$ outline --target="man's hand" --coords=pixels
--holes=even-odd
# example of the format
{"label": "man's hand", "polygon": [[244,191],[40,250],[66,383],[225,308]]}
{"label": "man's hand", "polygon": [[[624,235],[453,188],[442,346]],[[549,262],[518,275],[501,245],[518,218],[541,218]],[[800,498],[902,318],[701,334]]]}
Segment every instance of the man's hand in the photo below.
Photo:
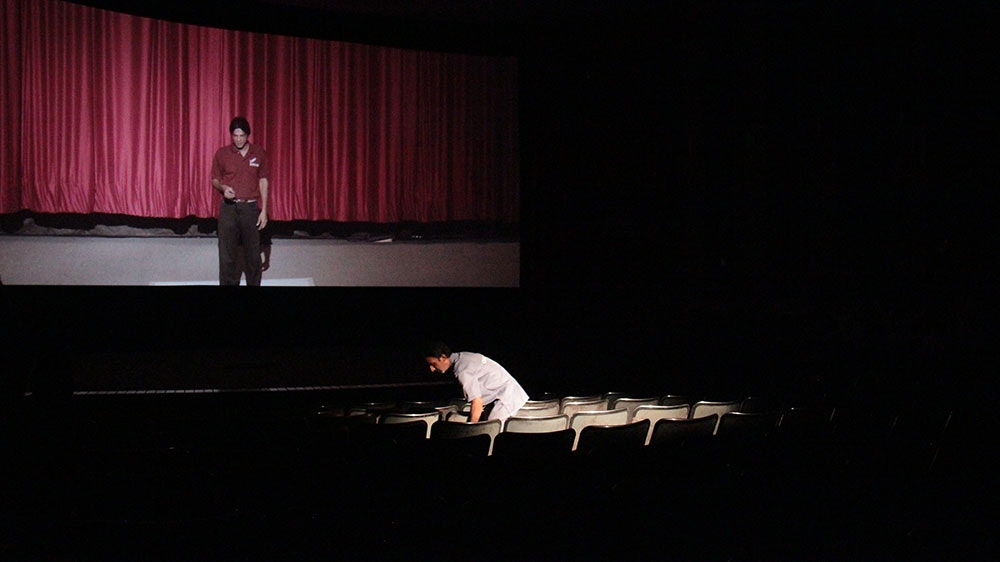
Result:
{"label": "man's hand", "polygon": [[258,230],[262,230],[266,225],[268,221],[267,212],[262,209],[258,216],[257,222],[257,226]]}
{"label": "man's hand", "polygon": [[236,195],[234,189],[229,186],[223,186],[223,194],[224,198],[230,200],[234,199]]}

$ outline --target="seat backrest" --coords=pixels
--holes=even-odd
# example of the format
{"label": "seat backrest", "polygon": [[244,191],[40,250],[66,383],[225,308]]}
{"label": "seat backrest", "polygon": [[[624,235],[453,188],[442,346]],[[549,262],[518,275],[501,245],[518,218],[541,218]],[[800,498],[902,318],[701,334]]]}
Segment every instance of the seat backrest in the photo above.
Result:
{"label": "seat backrest", "polygon": [[621,391],[610,391],[602,394],[601,398],[607,399],[609,402],[609,409],[613,409],[611,406],[616,399],[622,398],[630,395],[630,393]]}
{"label": "seat backrest", "polygon": [[445,406],[439,406],[434,409],[438,414],[440,420],[445,420],[450,413],[459,411],[458,406],[452,405]]}
{"label": "seat backrest", "polygon": [[692,407],[690,418],[694,419],[706,417],[716,413],[719,419],[724,413],[731,412],[738,410],[741,401],[700,401],[695,403]]}
{"label": "seat backrest", "polygon": [[618,409],[616,410],[606,410],[584,411],[577,412],[569,417],[569,427],[576,432],[576,437],[573,448],[575,451],[579,441],[579,437],[582,430],[586,427],[592,425],[624,425],[628,423],[628,412],[624,409]]}
{"label": "seat backrest", "polygon": [[768,438],[774,431],[777,425],[778,417],[777,413],[758,413],[726,412],[720,418],[716,432],[720,438],[731,440],[737,440],[745,442],[758,441]]}
{"label": "seat backrest", "polygon": [[444,415],[443,421],[447,421],[457,423],[463,423],[468,422],[469,418],[469,412],[451,411],[447,411]]}
{"label": "seat backrest", "polygon": [[810,440],[830,437],[833,427],[830,420],[831,410],[818,407],[790,407],[783,410],[779,419],[778,432],[782,439],[801,440]]}
{"label": "seat backrest", "polygon": [[359,415],[363,414],[374,415],[379,415],[386,412],[394,410],[396,407],[396,402],[364,402],[360,403],[354,404],[349,408],[348,415]]}
{"label": "seat backrest", "polygon": [[560,405],[559,401],[549,401],[544,403],[531,404],[527,404],[520,409],[515,415],[519,417],[542,417],[560,414]]}
{"label": "seat backrest", "polygon": [[421,413],[407,413],[391,412],[383,414],[379,419],[379,424],[395,424],[406,423],[414,421],[421,421],[425,422],[427,426],[426,437],[430,439],[431,426],[439,420],[439,413],[435,411]]}
{"label": "seat backrest", "polygon": [[516,416],[508,418],[504,425],[503,432],[524,433],[544,433],[564,430],[568,428],[569,418],[566,414],[557,414],[555,415],[541,417],[524,417]]}
{"label": "seat backrest", "polygon": [[559,431],[540,433],[529,433],[504,431],[495,437],[493,451],[493,456],[523,459],[543,460],[570,453],[575,439],[575,431],[567,427]]}
{"label": "seat backrest", "polygon": [[646,419],[622,425],[587,425],[579,433],[575,450],[579,453],[588,454],[598,454],[617,453],[642,450],[645,444],[650,425],[650,420]]}
{"label": "seat backrest", "polygon": [[483,463],[492,452],[493,440],[490,435],[484,433],[461,438],[433,438],[425,442],[430,456],[438,462],[454,463],[456,468],[467,469],[470,461]]}
{"label": "seat backrest", "polygon": [[471,403],[463,398],[457,398],[449,400],[448,406],[452,406],[458,411],[468,412],[471,408]]}
{"label": "seat backrest", "polygon": [[665,395],[660,398],[659,404],[668,406],[675,405],[689,405],[693,403],[690,397],[681,395]]}
{"label": "seat backrest", "polygon": [[561,398],[548,398],[546,399],[529,399],[525,404],[525,406],[530,407],[543,407],[550,406],[554,404],[558,405],[561,401]]}
{"label": "seat backrest", "polygon": [[362,414],[357,414],[349,416],[341,412],[322,410],[314,413],[306,417],[307,424],[312,428],[316,430],[325,431],[332,428],[338,431],[342,429],[346,430],[354,426],[367,423],[374,419]]}
{"label": "seat backrest", "polygon": [[632,415],[633,422],[645,419],[650,420],[650,425],[646,440],[648,445],[654,424],[661,419],[688,419],[690,414],[690,406],[686,404],[680,405],[667,406],[661,405],[640,405],[636,407]]}
{"label": "seat backrest", "polygon": [[769,396],[756,395],[746,397],[741,401],[740,406],[737,411],[745,413],[768,413],[780,411],[780,406],[774,398]]}
{"label": "seat backrest", "polygon": [[700,444],[711,440],[714,436],[714,432],[718,422],[719,414],[712,414],[705,417],[693,419],[660,419],[654,425],[649,442],[649,446],[659,446],[668,445],[683,446]]}
{"label": "seat backrest", "polygon": [[575,413],[583,411],[596,411],[607,410],[608,400],[601,398],[596,398],[598,399],[565,401],[561,403],[560,413],[566,414],[571,417]]}
{"label": "seat backrest", "polygon": [[405,400],[398,403],[394,411],[402,413],[422,413],[435,411],[439,408],[446,407],[449,405],[447,400]]}
{"label": "seat backrest", "polygon": [[490,439],[490,452],[492,449],[492,441],[500,432],[503,423],[498,419],[483,421],[471,423],[466,423],[450,421],[440,421],[431,426],[431,433],[430,438],[434,440],[445,439],[458,439],[477,436],[478,435],[488,435]]}
{"label": "seat backrest", "polygon": [[599,394],[595,394],[591,395],[570,395],[564,396],[560,398],[560,403],[564,404],[568,402],[574,402],[589,401],[600,400],[605,397]]}
{"label": "seat backrest", "polygon": [[436,422],[431,429],[431,439],[441,439],[460,438],[483,434],[487,434],[493,437],[499,433],[501,428],[501,424],[500,420],[491,420],[472,423],[448,421]]}
{"label": "seat backrest", "polygon": [[627,410],[629,414],[629,422],[631,422],[634,416],[634,411],[638,406],[645,405],[658,405],[660,398],[658,397],[620,397],[610,400],[608,408],[610,410],[623,408]]}

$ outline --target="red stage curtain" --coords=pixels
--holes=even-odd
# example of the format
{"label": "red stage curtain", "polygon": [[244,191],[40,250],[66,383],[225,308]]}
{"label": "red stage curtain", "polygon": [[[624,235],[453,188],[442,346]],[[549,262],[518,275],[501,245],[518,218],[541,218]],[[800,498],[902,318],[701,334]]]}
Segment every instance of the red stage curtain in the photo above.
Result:
{"label": "red stage curtain", "polygon": [[519,221],[516,61],[510,57],[460,55],[219,29],[149,19],[52,0],[2,0],[3,65],[0,71],[2,146],[0,150],[0,212],[103,213],[170,218],[216,216],[218,200],[208,178],[215,149],[229,143],[228,123],[234,115],[246,115],[252,127],[251,139],[271,154],[271,219],[276,220],[327,220],[349,222]]}

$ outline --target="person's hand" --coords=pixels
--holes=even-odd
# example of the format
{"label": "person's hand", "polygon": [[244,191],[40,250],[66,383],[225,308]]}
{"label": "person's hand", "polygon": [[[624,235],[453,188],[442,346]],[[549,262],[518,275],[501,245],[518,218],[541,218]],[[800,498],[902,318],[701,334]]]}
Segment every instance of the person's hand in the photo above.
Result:
{"label": "person's hand", "polygon": [[224,198],[229,200],[234,199],[236,195],[234,189],[229,186],[224,186],[223,193]]}
{"label": "person's hand", "polygon": [[257,222],[257,226],[258,230],[262,230],[266,226],[268,219],[266,211],[262,210],[261,211],[258,216]]}

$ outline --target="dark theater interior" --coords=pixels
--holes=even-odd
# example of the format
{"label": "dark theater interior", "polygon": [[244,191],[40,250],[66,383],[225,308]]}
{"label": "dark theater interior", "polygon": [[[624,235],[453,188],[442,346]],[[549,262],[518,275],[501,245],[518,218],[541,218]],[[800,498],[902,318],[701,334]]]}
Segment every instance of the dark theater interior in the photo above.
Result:
{"label": "dark theater interior", "polygon": [[[516,108],[514,121],[473,123],[483,144],[511,133],[498,155],[517,167],[484,166],[484,178],[506,174],[504,192],[487,202],[468,196],[475,220],[418,219],[377,225],[395,232],[394,248],[517,245],[517,284],[393,286],[233,287],[14,283],[22,271],[0,270],[0,312],[4,354],[0,391],[0,561],[399,560],[941,561],[995,559],[1000,531],[992,434],[997,392],[989,244],[998,174],[1000,5],[987,2],[873,2],[518,0],[248,0],[225,2],[1,0],[4,66],[0,244],[47,236],[18,231],[25,223],[70,225],[77,234],[112,215],[54,211],[47,200],[18,192],[34,173],[30,87],[27,80],[33,25],[75,28],[66,14],[93,14],[115,26],[234,32],[243,40],[308,49],[354,44],[423,60],[500,61],[516,81],[482,89]],[[421,351],[437,340],[499,361],[527,391],[530,403],[504,423],[467,422],[469,403],[454,376],[430,372]],[[307,229],[335,229],[302,242],[382,251],[389,245],[358,241],[374,224],[288,214],[275,203],[275,255]],[[210,237],[212,216],[178,217],[152,212],[116,219],[137,229],[193,223],[190,245]],[[464,250],[425,266],[446,276],[478,258]],[[253,126],[276,155],[284,137],[259,116]],[[237,87],[285,91],[242,68]],[[544,418],[561,426],[518,431],[512,421]],[[178,144],[177,129],[162,127],[151,146]],[[316,65],[310,80],[329,80],[333,71]],[[138,32],[126,47],[149,55]],[[39,6],[47,15],[36,22],[19,19]],[[68,111],[65,128],[85,117]],[[226,123],[197,123],[223,133]]]}

